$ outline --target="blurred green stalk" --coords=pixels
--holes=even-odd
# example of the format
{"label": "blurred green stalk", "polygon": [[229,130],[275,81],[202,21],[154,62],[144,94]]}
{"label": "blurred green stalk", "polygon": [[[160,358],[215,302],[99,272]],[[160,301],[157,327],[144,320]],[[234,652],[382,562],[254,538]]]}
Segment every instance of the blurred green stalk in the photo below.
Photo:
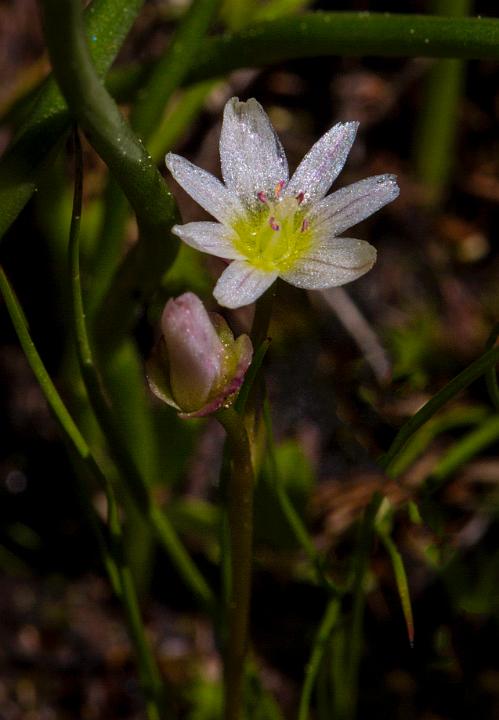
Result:
{"label": "blurred green stalk", "polygon": [[109,167],[135,211],[139,228],[139,241],[128,254],[114,294],[107,304],[102,332],[107,336],[106,346],[110,347],[121,338],[132,322],[138,301],[156,288],[159,278],[173,260],[179,242],[169,232],[177,218],[176,205],[163,180],[143,145],[133,132],[102,83],[93,64],[84,30],[80,0],[67,0],[62,4],[57,0],[44,0],[42,6],[46,41],[56,78],[67,101],[70,112],[78,121],[96,150]]}
{"label": "blurred green stalk", "polygon": [[[68,251],[70,263],[71,295],[77,352],[81,371],[90,402],[98,422],[108,443],[113,458],[120,471],[124,482],[137,508],[143,515],[146,522],[155,532],[182,576],[202,605],[212,609],[214,601],[209,588],[174,531],[166,517],[154,505],[150,497],[147,485],[137,465],[110,405],[99,374],[87,331],[80,279],[79,248],[79,236],[78,231],[81,213],[81,202],[73,212],[72,227]],[[79,156],[77,151],[77,166]],[[80,193],[82,188],[77,188]]]}
{"label": "blurred green stalk", "polygon": [[[295,16],[254,23],[241,31],[204,40],[196,56],[195,64],[185,79],[185,85],[222,76],[231,71],[243,67],[257,67],[293,59],[338,55],[351,56],[448,57],[471,59],[499,59],[499,20],[490,18],[476,19],[440,18],[407,14],[305,13]],[[22,130],[0,163],[0,238],[4,234],[36,189],[38,174],[51,157],[51,152],[68,128],[68,116],[60,96],[55,90],[55,95],[44,95],[40,103],[24,124]],[[116,51],[116,38],[123,38],[141,3],[137,0],[95,0],[87,11],[95,9],[88,27],[93,23],[99,28],[98,12],[103,9],[106,25],[105,31],[96,33],[91,47],[95,54],[99,50],[102,63],[99,71],[104,75]],[[121,12],[126,21],[119,21],[113,11]],[[67,3],[58,3],[62,11]],[[136,79],[143,77],[139,69]],[[47,85],[54,89],[52,80]]]}
{"label": "blurred green stalk", "polygon": [[[62,433],[68,441],[72,452],[91,476],[95,478],[100,486],[105,488],[107,483],[105,475],[93,455],[88,444],[68,411],[48,373],[30,334],[28,323],[18,299],[2,267],[0,267],[0,289],[8,312],[20,343],[30,366],[40,386],[48,405],[52,411]],[[92,529],[95,533],[107,572],[114,590],[119,595],[120,589],[117,568],[109,551],[94,510],[87,504],[92,525]]]}
{"label": "blurred green stalk", "polygon": [[[199,46],[218,8],[219,0],[195,0],[187,11],[176,31],[167,51],[152,67],[138,90],[129,120],[131,127],[148,149],[150,137],[156,137],[156,128],[172,95],[182,82],[198,52]],[[126,198],[119,189],[120,181],[116,176],[112,176],[109,181],[105,196],[105,214],[93,266],[95,279],[90,300],[91,308],[95,310],[101,305],[102,314],[107,318],[109,314],[109,298],[105,296],[120,259],[125,237],[125,231],[129,208]],[[189,116],[184,114],[181,122],[188,122]],[[166,268],[157,268],[162,275]],[[118,304],[112,302],[113,307],[119,308]],[[101,336],[107,337],[107,332],[103,332]],[[201,87],[209,85],[205,82]]]}
{"label": "blurred green stalk", "polygon": [[[426,202],[431,205],[439,205],[448,186],[451,174],[455,165],[455,152],[457,131],[459,126],[459,113],[465,78],[466,65],[464,61],[456,59],[437,60],[427,75],[419,122],[416,130],[415,153],[415,168],[417,176],[423,187]],[[473,0],[430,0],[430,11],[435,15],[462,18],[470,13]]]}
{"label": "blurred green stalk", "polygon": [[86,488],[79,492],[85,504],[87,516],[95,533],[112,586],[123,605],[131,638],[136,650],[140,678],[146,697],[146,704],[148,720],[161,720],[162,716],[160,712],[162,689],[162,681],[145,634],[133,581],[123,555],[122,533],[111,483],[96,461],[85,439],[71,417],[55,387],[31,338],[24,313],[2,268],[0,268],[0,288],[13,324],[24,352],[46,399],[72,451],[91,475],[105,492],[108,503],[110,543],[105,540]]}
{"label": "blurred green stalk", "polygon": [[[145,695],[148,720],[161,720],[161,713],[163,686],[161,676],[147,639],[139,607],[134,580],[125,558],[123,537],[119,516],[119,511],[111,483],[106,483],[108,506],[109,527],[111,536],[111,545],[114,549],[114,555],[118,560],[117,565],[119,573],[121,589],[121,599],[127,616],[131,637],[134,645],[141,683]],[[80,279],[79,252],[79,238],[82,208],[83,180],[83,162],[82,151],[77,129],[72,133],[75,158],[75,172],[74,195],[68,249],[71,296],[75,325],[76,342],[81,371],[86,382],[89,395],[94,390],[92,383],[99,381],[93,370],[92,354],[86,330]]]}

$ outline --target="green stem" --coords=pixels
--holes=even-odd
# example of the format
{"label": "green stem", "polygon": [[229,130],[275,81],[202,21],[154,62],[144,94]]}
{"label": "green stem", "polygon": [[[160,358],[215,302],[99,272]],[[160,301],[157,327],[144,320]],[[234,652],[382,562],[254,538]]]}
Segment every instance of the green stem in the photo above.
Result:
{"label": "green stem", "polygon": [[231,453],[231,474],[227,489],[228,521],[230,533],[231,568],[231,588],[228,612],[228,636],[224,667],[224,720],[242,720],[245,660],[247,653],[251,587],[253,502],[254,477],[249,440],[241,417],[233,408],[218,410],[216,417],[225,429]]}
{"label": "green stem", "polygon": [[272,286],[257,300],[250,335],[253,346],[256,350],[252,365],[247,375],[247,381],[241,390],[241,395],[236,404],[236,410],[244,416],[246,424],[252,443],[257,435],[260,412],[265,395],[265,383],[262,372],[262,363],[269,345],[268,331],[270,323],[274,296],[276,287]]}
{"label": "green stem", "polygon": [[275,282],[256,302],[254,316],[250,335],[254,348],[258,348],[267,340],[271,317],[274,298],[276,294]]}
{"label": "green stem", "polygon": [[245,376],[243,384],[237,398],[234,406],[239,414],[244,415],[247,402],[254,384],[258,376],[264,359],[270,345],[270,340],[267,339],[256,349],[250,366]]}
{"label": "green stem", "polygon": [[479,453],[483,449],[496,442],[499,437],[499,415],[496,414],[483,422],[480,426],[469,433],[453,445],[449,451],[441,458],[432,472],[425,484],[425,491],[432,493],[436,492],[447,479],[461,466]]}
{"label": "green stem", "polygon": [[353,56],[438,57],[468,59],[499,59],[499,20],[488,18],[452,18],[405,14],[337,12],[308,12],[297,16],[256,23],[236,32],[209,39],[203,43],[194,66],[186,79],[188,83],[221,76],[240,67],[260,67],[289,60],[312,57]]}
{"label": "green stem", "polygon": [[311,655],[306,667],[304,681],[301,694],[298,715],[298,720],[308,720],[311,696],[328,642],[339,615],[340,603],[338,599],[334,597],[328,604],[315,638],[312,649]]}
{"label": "green stem", "polygon": [[[79,226],[81,211],[81,179],[81,175],[77,170],[75,185],[75,205],[72,218],[69,252],[71,280],[71,295],[76,335],[76,344],[82,375],[95,416],[109,444],[110,451],[120,471],[131,496],[176,566],[180,574],[204,607],[214,608],[214,599],[208,586],[196,567],[164,514],[152,503],[147,486],[118,427],[101,381],[90,343],[87,330],[81,288],[79,262]],[[77,166],[81,161],[80,153],[76,152]]]}
{"label": "green stem", "polygon": [[138,299],[155,289],[160,278],[174,258],[178,244],[169,231],[177,218],[176,205],[162,177],[154,165],[144,146],[135,135],[101,81],[93,64],[85,34],[80,0],[43,0],[45,35],[54,73],[72,114],[86,132],[91,143],[110,169],[135,211],[141,237],[131,254],[133,274],[127,268],[125,285],[119,285],[121,292],[120,297],[113,296],[114,307],[107,306],[105,314],[110,323],[104,323],[109,345],[113,339],[121,337],[131,322]]}
{"label": "green stem", "polygon": [[[255,24],[241,32],[206,40],[199,49],[195,66],[186,77],[186,84],[215,78],[241,67],[254,67],[298,58],[338,55],[360,55],[413,57],[422,56],[473,59],[499,59],[499,19],[452,19],[409,15],[400,15],[340,13],[307,13],[294,18],[284,18]],[[51,92],[44,91],[44,101],[23,127],[22,132],[0,163],[0,238],[15,219],[35,190],[39,172],[68,127],[68,119],[64,103],[51,82]],[[104,74],[138,10],[142,0],[95,0],[87,10],[89,17],[88,29],[95,28],[92,50],[102,58],[100,71]],[[101,31],[101,13],[109,11],[105,28]],[[135,75],[141,83],[143,75],[139,72]],[[66,3],[59,3],[62,12]]]}
{"label": "green stem", "polygon": [[130,636],[134,647],[140,682],[144,695],[148,720],[160,720],[165,716],[161,713],[165,706],[164,689],[163,682],[146,634],[140,610],[135,583],[131,572],[125,558],[123,533],[119,519],[119,510],[111,483],[107,483],[106,492],[108,504],[108,519],[112,540],[113,554],[117,561],[121,590],[120,599],[124,609]]}
{"label": "green stem", "polygon": [[127,223],[130,211],[128,202],[115,178],[109,176],[103,198],[104,211],[98,234],[98,241],[90,262],[90,269],[93,281],[88,291],[88,312],[90,319],[90,325],[93,327],[96,316],[106,296],[122,255],[125,242]]}
{"label": "green stem", "polygon": [[338,594],[342,592],[327,576],[324,569],[324,562],[317,550],[304,524],[295,509],[286,491],[284,484],[279,476],[278,468],[274,448],[274,443],[269,401],[266,397],[263,404],[263,417],[267,434],[267,450],[272,470],[272,485],[282,512],[286,519],[297,541],[304,551],[315,571],[317,583],[333,593]]}
{"label": "green stem", "polygon": [[136,655],[141,685],[145,696],[146,708],[148,720],[165,720],[165,703],[163,682],[146,634],[141,615],[134,581],[130,569],[124,560],[120,568],[121,581],[123,592],[122,600],[125,610],[128,624]]}

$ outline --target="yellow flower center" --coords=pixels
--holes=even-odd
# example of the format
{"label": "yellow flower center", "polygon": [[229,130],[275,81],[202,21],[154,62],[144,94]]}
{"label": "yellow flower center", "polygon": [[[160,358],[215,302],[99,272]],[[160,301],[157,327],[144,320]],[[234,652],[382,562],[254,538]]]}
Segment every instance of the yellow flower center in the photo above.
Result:
{"label": "yellow flower center", "polygon": [[237,219],[232,226],[235,233],[233,240],[234,247],[255,267],[261,270],[283,272],[290,270],[311,246],[312,234],[309,223],[301,206],[303,195],[301,194],[296,197],[280,197],[284,183],[278,183],[275,189],[274,196],[271,200],[262,192],[258,193],[259,207],[242,218]]}

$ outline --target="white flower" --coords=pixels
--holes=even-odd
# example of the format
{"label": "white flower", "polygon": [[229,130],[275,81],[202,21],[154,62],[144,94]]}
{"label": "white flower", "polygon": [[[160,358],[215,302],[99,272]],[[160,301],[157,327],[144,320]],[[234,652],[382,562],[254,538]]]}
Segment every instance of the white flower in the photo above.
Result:
{"label": "white flower", "polygon": [[370,177],[326,196],[331,185],[343,168],[358,128],[358,122],[337,123],[311,148],[290,179],[285,152],[266,114],[255,98],[243,103],[232,97],[225,106],[220,142],[221,169],[225,184],[180,156],[170,153],[166,157],[166,164],[175,179],[217,222],[196,222],[174,226],[172,232],[193,248],[232,261],[220,277],[213,293],[220,305],[235,308],[252,303],[279,277],[300,288],[321,289],[345,284],[361,276],[373,266],[377,251],[366,241],[337,236],[343,231],[361,221],[398,196],[399,190],[394,175]]}

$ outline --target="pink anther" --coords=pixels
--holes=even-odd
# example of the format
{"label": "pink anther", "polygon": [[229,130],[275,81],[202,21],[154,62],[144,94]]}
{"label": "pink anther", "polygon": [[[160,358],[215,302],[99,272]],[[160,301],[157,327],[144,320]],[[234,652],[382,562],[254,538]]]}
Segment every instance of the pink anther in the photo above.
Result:
{"label": "pink anther", "polygon": [[273,231],[278,231],[280,230],[280,226],[276,221],[274,217],[273,216],[269,218],[269,224]]}
{"label": "pink anther", "polygon": [[310,224],[308,219],[305,218],[302,223],[301,230],[301,232],[305,232],[309,227]]}
{"label": "pink anther", "polygon": [[300,204],[303,202],[304,198],[305,197],[303,192],[300,192],[296,197],[298,204]]}
{"label": "pink anther", "polygon": [[284,180],[282,180],[277,183],[275,187],[274,192],[276,198],[280,198],[279,197],[285,185],[286,184]]}
{"label": "pink anther", "polygon": [[267,204],[267,197],[265,192],[261,191],[260,190],[257,194],[257,197],[259,201],[265,204]]}

